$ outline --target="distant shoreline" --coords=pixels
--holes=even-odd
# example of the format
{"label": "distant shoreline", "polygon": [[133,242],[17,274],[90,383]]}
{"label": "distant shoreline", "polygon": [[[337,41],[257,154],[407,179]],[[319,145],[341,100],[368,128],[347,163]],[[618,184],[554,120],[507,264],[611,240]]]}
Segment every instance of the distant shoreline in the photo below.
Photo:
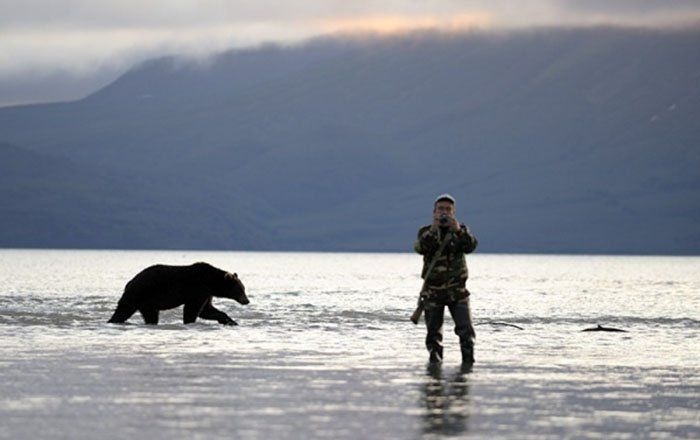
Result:
{"label": "distant shoreline", "polygon": [[[7,251],[84,251],[107,252],[208,252],[223,253],[227,252],[238,253],[282,253],[317,254],[321,253],[336,254],[415,254],[409,250],[404,251],[396,250],[346,250],[340,249],[336,250],[320,249],[322,250],[304,249],[300,250],[296,249],[214,249],[192,248],[170,249],[146,248],[113,248],[79,247],[56,248],[48,247],[0,247],[0,252]],[[561,256],[584,257],[700,257],[700,253],[652,253],[646,254],[619,252],[566,252],[506,251],[477,251],[472,255],[513,256]]]}

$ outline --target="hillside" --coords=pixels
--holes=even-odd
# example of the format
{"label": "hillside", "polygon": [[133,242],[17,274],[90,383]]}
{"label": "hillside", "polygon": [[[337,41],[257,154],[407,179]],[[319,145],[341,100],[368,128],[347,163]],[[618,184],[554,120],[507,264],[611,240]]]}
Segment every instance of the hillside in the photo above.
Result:
{"label": "hillside", "polygon": [[[272,46],[224,53],[202,65],[171,58],[156,59],[138,66],[105,88],[79,102],[0,109],[0,162],[7,171],[1,191],[0,246],[348,250],[409,250],[417,227],[426,221],[435,195],[448,190],[458,198],[460,219],[470,224],[480,238],[482,252],[700,253],[700,58],[693,56],[700,41],[700,30],[670,31],[594,28],[533,30],[504,34],[416,34],[397,37],[351,39],[320,38],[290,49]],[[19,154],[36,160],[9,160]],[[51,196],[35,198],[36,190]]]}

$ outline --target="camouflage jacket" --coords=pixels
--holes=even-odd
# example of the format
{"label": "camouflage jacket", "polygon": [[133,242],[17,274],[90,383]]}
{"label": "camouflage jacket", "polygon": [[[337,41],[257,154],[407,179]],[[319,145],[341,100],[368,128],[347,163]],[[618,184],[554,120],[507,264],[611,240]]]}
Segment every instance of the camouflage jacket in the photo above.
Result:
{"label": "camouflage jacket", "polygon": [[[444,248],[426,282],[427,291],[463,291],[465,297],[466,293],[465,283],[468,277],[468,271],[464,254],[470,253],[475,249],[478,243],[476,238],[465,225],[461,225],[460,231],[452,232],[450,240]],[[419,230],[417,239],[414,246],[415,251],[423,256],[424,263],[421,277],[425,279],[426,273],[433,257],[438,250],[447,231],[439,229],[435,230],[428,226],[424,226]]]}

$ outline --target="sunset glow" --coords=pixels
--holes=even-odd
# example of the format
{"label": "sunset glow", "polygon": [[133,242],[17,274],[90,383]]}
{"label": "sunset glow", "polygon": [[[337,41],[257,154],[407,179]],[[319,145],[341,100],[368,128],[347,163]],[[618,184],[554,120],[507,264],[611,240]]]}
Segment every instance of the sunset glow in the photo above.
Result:
{"label": "sunset glow", "polygon": [[400,33],[415,30],[430,29],[452,31],[460,31],[475,28],[487,28],[494,22],[491,14],[483,12],[474,12],[447,16],[417,16],[395,15],[369,16],[364,17],[335,19],[322,21],[319,26],[324,32],[341,33],[360,33],[367,32],[381,34],[387,34]]}

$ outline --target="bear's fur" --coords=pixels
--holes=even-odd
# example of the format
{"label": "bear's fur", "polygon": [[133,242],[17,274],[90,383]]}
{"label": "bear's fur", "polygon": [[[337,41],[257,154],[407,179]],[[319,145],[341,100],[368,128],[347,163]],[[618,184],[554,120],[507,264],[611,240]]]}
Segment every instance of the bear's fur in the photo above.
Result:
{"label": "bear's fur", "polygon": [[214,307],[211,302],[213,297],[220,297],[233,299],[244,305],[249,303],[244,287],[236,273],[232,274],[202,262],[186,266],[153,265],[143,270],[127,283],[123,294],[109,323],[124,323],[138,310],[147,324],[157,324],[160,310],[172,309],[184,304],[183,321],[186,324],[195,322],[197,318],[215,320],[226,325],[238,325],[228,315]]}

